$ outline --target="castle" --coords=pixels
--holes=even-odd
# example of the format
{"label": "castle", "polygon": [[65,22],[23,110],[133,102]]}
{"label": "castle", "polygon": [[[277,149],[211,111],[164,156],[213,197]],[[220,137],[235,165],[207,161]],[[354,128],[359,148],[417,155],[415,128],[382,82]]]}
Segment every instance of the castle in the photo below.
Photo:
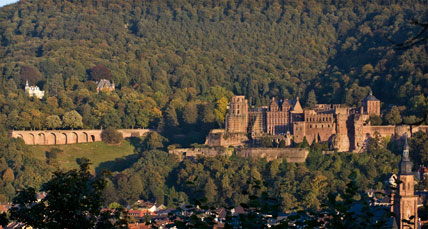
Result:
{"label": "castle", "polygon": [[301,143],[305,139],[310,145],[314,142],[328,142],[332,149],[343,151],[359,152],[363,151],[368,139],[378,133],[383,137],[390,136],[394,136],[399,137],[406,133],[411,134],[420,130],[424,131],[428,131],[428,126],[420,126],[416,127],[406,126],[372,126],[369,121],[370,115],[375,115],[380,116],[380,101],[371,92],[363,101],[361,107],[354,108],[339,104],[317,104],[311,109],[303,109],[297,97],[296,100],[277,100],[273,98],[268,106],[264,106],[250,109],[248,104],[248,100],[243,96],[233,96],[229,105],[229,110],[225,118],[225,129],[221,130],[217,129],[210,132],[206,140],[205,144],[212,146],[234,146],[243,145],[256,140],[264,136],[268,136],[272,138],[276,141],[284,140],[285,144],[289,146],[294,143]]}
{"label": "castle", "polygon": [[44,96],[44,91],[41,91],[38,86],[29,86],[28,80],[27,82],[26,80],[25,91],[30,97],[33,97],[34,96],[40,99],[42,99]]}

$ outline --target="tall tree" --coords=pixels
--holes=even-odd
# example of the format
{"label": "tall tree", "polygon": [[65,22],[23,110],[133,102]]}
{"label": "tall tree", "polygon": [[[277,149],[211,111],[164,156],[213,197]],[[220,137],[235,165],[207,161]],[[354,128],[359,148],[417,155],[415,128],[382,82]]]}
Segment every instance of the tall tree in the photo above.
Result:
{"label": "tall tree", "polygon": [[393,125],[401,124],[402,122],[402,120],[399,108],[397,106],[393,106],[390,111],[386,114],[385,115],[385,120],[388,124]]}
{"label": "tall tree", "polygon": [[314,90],[311,90],[308,95],[306,102],[306,107],[310,108],[314,108],[317,103],[318,103],[316,97]]}
{"label": "tall tree", "polygon": [[97,223],[109,224],[112,228],[114,225],[102,217],[101,209],[103,202],[102,195],[102,191],[106,183],[104,177],[94,177],[89,171],[89,163],[82,163],[79,170],[71,170],[67,172],[56,172],[51,180],[43,185],[41,190],[47,193],[46,197],[39,201],[36,198],[36,193],[34,188],[28,188],[20,191],[13,201],[14,206],[10,210],[10,215],[11,219],[16,220],[30,226],[38,228],[94,228]]}
{"label": "tall tree", "polygon": [[79,128],[83,126],[82,117],[77,111],[73,110],[69,112],[66,112],[63,117],[63,127],[65,128],[69,128],[73,129],[75,128]]}
{"label": "tall tree", "polygon": [[62,123],[62,122],[59,116],[57,115],[51,115],[47,117],[45,122],[45,126],[50,129],[55,129],[59,127],[61,127]]}
{"label": "tall tree", "polygon": [[89,74],[91,80],[96,81],[100,81],[98,80],[105,79],[110,80],[111,78],[111,73],[109,68],[102,64],[98,64],[92,68],[88,70]]}

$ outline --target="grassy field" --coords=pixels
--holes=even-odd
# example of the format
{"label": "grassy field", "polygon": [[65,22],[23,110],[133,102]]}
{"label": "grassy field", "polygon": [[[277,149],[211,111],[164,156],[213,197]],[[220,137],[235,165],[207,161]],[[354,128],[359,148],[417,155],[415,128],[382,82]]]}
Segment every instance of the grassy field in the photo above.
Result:
{"label": "grassy field", "polygon": [[60,168],[66,170],[78,168],[77,159],[84,157],[89,159],[92,164],[92,168],[99,172],[105,168],[111,171],[119,171],[129,166],[134,162],[138,155],[134,151],[134,147],[129,141],[124,141],[119,145],[108,145],[103,142],[85,143],[66,145],[44,146],[29,146],[35,158],[42,160],[47,160],[46,156],[46,152],[51,150],[53,148],[57,148],[63,151],[57,154],[57,158],[56,160]]}

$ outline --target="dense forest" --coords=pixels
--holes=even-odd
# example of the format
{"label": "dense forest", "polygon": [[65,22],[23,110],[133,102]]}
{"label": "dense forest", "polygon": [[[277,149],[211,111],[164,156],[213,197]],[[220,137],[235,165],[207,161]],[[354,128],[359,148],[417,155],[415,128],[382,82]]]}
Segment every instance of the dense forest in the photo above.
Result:
{"label": "dense forest", "polygon": [[[393,141],[377,138],[372,140],[365,154],[340,153],[333,155],[321,155],[323,145],[313,144],[306,164],[296,164],[279,161],[250,160],[232,156],[179,161],[165,152],[167,144],[179,144],[186,146],[196,142],[202,143],[209,129],[223,126],[228,101],[234,94],[247,96],[252,106],[266,105],[271,97],[290,99],[299,97],[304,105],[310,97],[321,103],[342,103],[352,106],[360,106],[363,99],[370,91],[382,101],[382,110],[391,115],[385,117],[385,123],[427,124],[428,120],[428,59],[426,39],[407,47],[399,45],[417,36],[424,28],[412,22],[426,22],[428,13],[426,1],[377,1],[251,0],[163,0],[159,1],[119,0],[22,0],[18,3],[0,8],[0,176],[0,201],[10,200],[18,189],[30,186],[37,187],[47,180],[55,168],[44,162],[33,159],[22,141],[8,138],[6,132],[10,129],[107,128],[154,128],[162,135],[150,142],[141,138],[141,147],[138,151],[140,159],[129,168],[112,174],[105,192],[106,203],[117,202],[126,205],[140,198],[176,206],[177,201],[188,202],[192,198],[206,198],[208,202],[228,206],[248,201],[248,196],[241,194],[244,189],[256,195],[264,191],[279,199],[283,211],[307,208],[319,209],[330,192],[342,192],[353,173],[361,189],[383,188],[385,178],[397,171],[400,149]],[[413,141],[411,153],[416,163],[428,165],[428,136],[420,133]],[[27,79],[31,85],[37,85],[47,93],[43,99],[25,96],[24,86]],[[116,84],[116,91],[109,93],[97,93],[95,81],[107,78]]]}
{"label": "dense forest", "polygon": [[[404,117],[397,121],[411,124],[426,122],[428,89],[427,40],[404,48],[397,45],[417,36],[424,28],[412,22],[426,22],[427,9],[425,1],[337,1],[240,1],[236,0],[214,1],[98,1],[34,0],[20,2],[0,9],[1,72],[0,89],[1,126],[11,129],[97,128],[105,127],[126,128],[149,127],[164,132],[170,140],[186,145],[195,142],[200,142],[207,131],[213,127],[223,125],[228,99],[234,94],[247,95],[252,105],[265,105],[271,97],[290,99],[299,97],[304,104],[312,91],[319,103],[342,103],[357,107],[370,90],[382,101],[382,107],[386,112],[391,105],[397,105],[395,112]],[[26,80],[46,91],[46,95],[42,100],[26,97],[23,90]],[[116,92],[96,94],[95,82],[103,78],[111,80],[116,84]],[[62,120],[66,113],[76,111],[82,118],[82,122],[71,124]],[[182,139],[182,129],[188,130],[187,139]]]}

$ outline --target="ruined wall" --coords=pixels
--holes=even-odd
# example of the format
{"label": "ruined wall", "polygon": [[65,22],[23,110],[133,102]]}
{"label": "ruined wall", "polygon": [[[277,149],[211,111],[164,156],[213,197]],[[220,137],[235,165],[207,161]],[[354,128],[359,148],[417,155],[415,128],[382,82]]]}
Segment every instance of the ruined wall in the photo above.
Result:
{"label": "ruined wall", "polygon": [[[101,141],[101,134],[103,130],[49,130],[41,131],[43,130],[35,131],[19,131],[13,130],[9,132],[9,136],[15,138],[22,138],[27,145],[47,145],[70,144],[81,143],[96,142]],[[140,137],[152,130],[146,129],[121,129],[117,131],[122,133],[124,138],[131,137]]]}
{"label": "ruined wall", "polygon": [[248,138],[246,134],[242,133],[226,133],[224,129],[215,129],[211,130],[206,138],[205,144],[211,146],[225,146],[223,147],[232,146],[240,146],[245,144],[248,140]]}
{"label": "ruined wall", "polygon": [[225,147],[214,147],[212,148],[182,148],[170,150],[167,152],[170,154],[174,154],[178,156],[180,160],[182,160],[187,157],[196,157],[201,156],[214,157],[218,155],[231,155],[233,151],[233,148],[229,149]]}
{"label": "ruined wall", "polygon": [[252,158],[266,158],[267,161],[271,161],[277,159],[286,159],[288,163],[289,162],[297,163],[301,163],[305,162],[307,156],[309,152],[309,151],[305,149],[291,148],[246,148],[239,151],[237,151],[237,155],[247,158],[251,157]]}
{"label": "ruined wall", "polygon": [[[289,162],[298,163],[304,163],[309,152],[309,151],[305,149],[291,148],[246,148],[244,149],[235,149],[237,155],[246,158],[266,158],[267,161],[271,161],[277,159],[285,159]],[[190,148],[174,149],[169,151],[169,154],[175,154],[181,159],[188,157],[193,157],[204,156],[213,157],[219,155],[229,155],[229,156],[233,153],[234,149],[230,148],[220,147],[216,147],[212,148]]]}
{"label": "ruined wall", "polygon": [[412,126],[412,135],[418,132],[418,131],[422,131],[423,132],[428,133],[428,125],[422,125],[420,126]]}

